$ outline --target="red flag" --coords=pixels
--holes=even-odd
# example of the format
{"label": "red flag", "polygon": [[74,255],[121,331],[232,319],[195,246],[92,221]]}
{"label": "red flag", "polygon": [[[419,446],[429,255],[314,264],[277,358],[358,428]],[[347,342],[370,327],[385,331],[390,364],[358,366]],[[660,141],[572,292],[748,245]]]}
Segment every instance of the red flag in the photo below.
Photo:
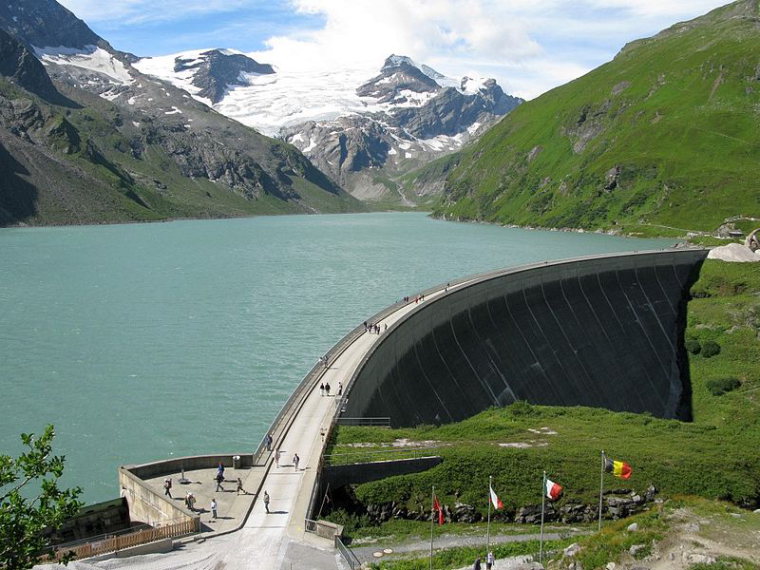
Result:
{"label": "red flag", "polygon": [[433,510],[438,512],[438,524],[440,525],[444,524],[444,514],[442,508],[442,507],[437,498],[434,494]]}
{"label": "red flag", "polygon": [[493,489],[489,484],[490,499],[495,509],[500,509],[504,507],[503,503],[496,494]]}
{"label": "red flag", "polygon": [[548,498],[552,500],[557,500],[560,496],[563,490],[563,487],[546,478],[546,487],[545,491]]}

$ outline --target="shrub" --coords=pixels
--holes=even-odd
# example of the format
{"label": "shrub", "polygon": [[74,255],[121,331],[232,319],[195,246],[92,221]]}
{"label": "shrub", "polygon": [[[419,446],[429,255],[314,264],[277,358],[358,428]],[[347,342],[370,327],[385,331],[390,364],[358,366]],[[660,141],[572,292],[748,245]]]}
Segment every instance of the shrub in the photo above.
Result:
{"label": "shrub", "polygon": [[717,342],[713,341],[706,341],[702,346],[701,355],[707,359],[720,353],[720,346]]}
{"label": "shrub", "polygon": [[715,396],[720,396],[737,388],[742,384],[737,378],[722,378],[720,379],[714,379],[706,382],[706,386],[709,392]]}
{"label": "shrub", "polygon": [[702,348],[698,340],[694,339],[687,339],[685,342],[685,347],[688,352],[694,355],[699,354]]}

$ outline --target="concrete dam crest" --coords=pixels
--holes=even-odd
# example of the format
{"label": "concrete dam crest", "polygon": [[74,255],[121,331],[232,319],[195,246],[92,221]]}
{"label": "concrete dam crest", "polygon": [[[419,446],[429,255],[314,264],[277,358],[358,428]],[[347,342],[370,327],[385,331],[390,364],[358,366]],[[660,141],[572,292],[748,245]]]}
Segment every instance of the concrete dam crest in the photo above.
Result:
{"label": "concrete dam crest", "polygon": [[676,249],[659,251],[598,256],[529,265],[482,275],[421,304],[387,331],[367,355],[349,382],[349,397],[341,414],[345,417],[389,417],[392,427],[455,422],[465,419],[493,406],[504,406],[521,399],[535,404],[602,407],[610,410],[652,414],[657,417],[691,421],[691,389],[687,356],[683,341],[690,286],[695,282],[708,251],[701,249]]}

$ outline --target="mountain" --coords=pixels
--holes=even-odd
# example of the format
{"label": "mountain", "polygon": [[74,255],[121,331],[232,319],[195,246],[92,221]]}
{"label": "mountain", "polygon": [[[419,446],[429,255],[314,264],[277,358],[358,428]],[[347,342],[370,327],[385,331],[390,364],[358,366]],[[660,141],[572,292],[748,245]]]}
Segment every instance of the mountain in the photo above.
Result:
{"label": "mountain", "polygon": [[[339,188],[292,145],[272,139],[222,115],[172,85],[143,74],[133,67],[134,56],[116,51],[67,10],[51,0],[22,0],[0,6],[0,161],[0,225],[22,224],[87,223],[191,217],[218,217],[273,213],[358,211],[364,206]],[[219,81],[227,81],[228,76],[199,73],[209,93],[217,93]],[[220,53],[220,68],[231,74],[239,62]]]}
{"label": "mountain", "polygon": [[740,0],[691,21],[677,24],[655,36],[626,45],[613,60],[582,77],[520,106],[456,158],[457,167],[443,171],[445,196],[434,212],[441,217],[534,226],[585,228],[664,234],[685,229],[711,231],[728,219],[760,215],[760,67],[757,56],[760,51],[760,14],[757,0]]}
{"label": "mountain", "polygon": [[[200,50],[168,56],[142,59],[134,64],[141,71],[169,81],[228,116],[296,146],[338,184],[363,200],[414,203],[421,197],[401,193],[397,181],[402,174],[435,158],[456,151],[478,136],[523,101],[505,94],[494,79],[470,78],[450,79],[427,66],[417,64],[408,57],[393,55],[386,59],[378,74],[372,78],[367,70],[350,69],[302,72],[273,69],[231,50]],[[236,56],[238,62],[247,62],[248,68],[236,67],[224,75],[215,71],[219,68],[218,53]],[[217,83],[216,98],[202,89],[203,74],[227,78]]]}

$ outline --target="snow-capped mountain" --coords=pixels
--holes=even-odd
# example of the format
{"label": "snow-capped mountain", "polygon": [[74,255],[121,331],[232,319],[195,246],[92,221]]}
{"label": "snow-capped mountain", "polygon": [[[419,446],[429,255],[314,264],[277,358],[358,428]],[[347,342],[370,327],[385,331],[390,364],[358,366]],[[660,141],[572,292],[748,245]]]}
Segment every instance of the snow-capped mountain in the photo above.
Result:
{"label": "snow-capped mountain", "polygon": [[[242,69],[243,61],[250,69],[266,67],[238,52],[215,50],[199,50],[169,56],[141,59],[133,65],[142,72],[162,78],[185,90],[222,113],[271,136],[279,137],[296,146],[335,181],[361,199],[387,198],[389,185],[375,180],[391,178],[440,156],[457,150],[523,101],[506,95],[493,79],[471,78],[452,79],[405,56],[391,55],[376,75],[366,69],[296,72],[273,68],[274,73]],[[218,92],[224,94],[215,101],[201,90],[201,74],[222,77],[213,54],[236,55],[241,66],[226,74],[227,82]]]}
{"label": "snow-capped mountain", "polygon": [[[0,5],[0,50],[6,57],[0,58],[0,74],[16,87],[0,86],[0,143],[25,170],[33,172],[32,180],[15,185],[28,193],[15,202],[31,205],[18,212],[0,212],[0,224],[50,219],[57,223],[109,220],[241,215],[263,211],[302,212],[358,210],[365,208],[321,172],[296,149],[215,112],[184,90],[141,72],[131,65],[138,58],[113,48],[55,0],[18,0]],[[270,67],[253,65],[245,58],[222,52],[203,54],[211,65],[188,58],[176,62],[177,74],[191,70],[196,81],[195,92],[212,100],[221,98],[238,76],[272,73]],[[48,212],[35,210],[35,204],[53,204]],[[0,169],[0,178],[11,179],[17,174]],[[44,163],[55,167],[37,167]]]}

